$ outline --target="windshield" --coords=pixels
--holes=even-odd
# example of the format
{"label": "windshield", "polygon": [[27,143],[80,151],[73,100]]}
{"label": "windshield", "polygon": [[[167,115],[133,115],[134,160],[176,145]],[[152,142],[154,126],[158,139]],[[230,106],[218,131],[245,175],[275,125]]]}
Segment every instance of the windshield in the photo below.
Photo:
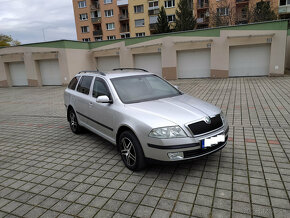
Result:
{"label": "windshield", "polygon": [[154,100],[162,98],[177,96],[183,94],[171,85],[162,79],[154,75],[140,75],[134,76],[123,77],[111,79],[112,82],[120,98],[123,103],[135,103],[145,101]]}

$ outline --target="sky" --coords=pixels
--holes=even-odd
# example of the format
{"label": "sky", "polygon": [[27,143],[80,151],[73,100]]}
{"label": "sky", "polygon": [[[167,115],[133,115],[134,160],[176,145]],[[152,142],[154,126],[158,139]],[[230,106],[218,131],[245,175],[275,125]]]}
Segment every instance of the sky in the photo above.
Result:
{"label": "sky", "polygon": [[72,0],[0,0],[0,34],[11,35],[13,39],[17,40],[24,44],[36,42],[50,41],[62,39],[77,40],[75,26],[74,16],[73,11]]}

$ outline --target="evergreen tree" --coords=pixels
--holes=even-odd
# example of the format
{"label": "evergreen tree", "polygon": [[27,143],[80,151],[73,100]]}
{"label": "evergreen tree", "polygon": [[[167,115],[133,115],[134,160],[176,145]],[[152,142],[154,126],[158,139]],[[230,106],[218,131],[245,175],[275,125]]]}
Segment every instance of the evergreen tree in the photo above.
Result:
{"label": "evergreen tree", "polygon": [[166,33],[170,32],[170,26],[168,21],[167,18],[166,12],[164,6],[162,6],[160,10],[159,11],[159,12],[156,25],[156,33]]}
{"label": "evergreen tree", "polygon": [[253,14],[254,20],[254,22],[258,22],[267,21],[275,20],[277,19],[277,15],[275,13],[271,8],[270,6],[270,2],[266,2],[262,0],[261,1],[256,3],[256,8],[255,6]]}
{"label": "evergreen tree", "polygon": [[196,22],[196,20],[193,15],[193,11],[192,8],[189,3],[188,0],[180,0],[178,7],[176,11],[176,25],[175,30],[178,31],[183,31],[190,30],[194,29]]}

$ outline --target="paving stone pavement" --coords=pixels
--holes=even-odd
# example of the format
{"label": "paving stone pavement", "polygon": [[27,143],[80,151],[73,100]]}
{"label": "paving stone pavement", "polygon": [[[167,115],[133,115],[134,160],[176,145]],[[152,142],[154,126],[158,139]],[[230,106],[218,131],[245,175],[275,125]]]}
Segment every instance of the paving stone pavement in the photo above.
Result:
{"label": "paving stone pavement", "polygon": [[253,78],[205,79],[193,79],[173,81],[183,91],[221,107],[227,116],[230,126],[228,145],[221,151],[207,157],[183,164],[169,165],[154,165],[141,172],[132,172],[125,168],[114,146],[96,135],[89,132],[79,135],[73,135],[65,118],[65,109],[63,103],[63,95],[64,87],[18,88],[0,88],[0,217],[103,217],[205,217],[289,217],[290,211],[289,197],[290,193],[290,77],[269,78],[265,77]]}

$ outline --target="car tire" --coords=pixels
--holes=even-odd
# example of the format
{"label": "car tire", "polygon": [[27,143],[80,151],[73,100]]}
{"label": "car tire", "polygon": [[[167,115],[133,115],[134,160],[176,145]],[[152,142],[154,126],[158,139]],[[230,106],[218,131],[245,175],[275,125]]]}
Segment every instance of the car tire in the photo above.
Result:
{"label": "car tire", "polygon": [[125,132],[121,133],[118,141],[118,148],[122,159],[124,163],[127,168],[133,171],[138,171],[144,169],[146,166],[146,160],[140,143],[138,139],[133,132],[129,131],[123,131]]}
{"label": "car tire", "polygon": [[81,126],[79,125],[77,117],[73,109],[70,109],[68,112],[68,120],[70,125],[71,131],[76,134],[82,133],[81,132]]}

